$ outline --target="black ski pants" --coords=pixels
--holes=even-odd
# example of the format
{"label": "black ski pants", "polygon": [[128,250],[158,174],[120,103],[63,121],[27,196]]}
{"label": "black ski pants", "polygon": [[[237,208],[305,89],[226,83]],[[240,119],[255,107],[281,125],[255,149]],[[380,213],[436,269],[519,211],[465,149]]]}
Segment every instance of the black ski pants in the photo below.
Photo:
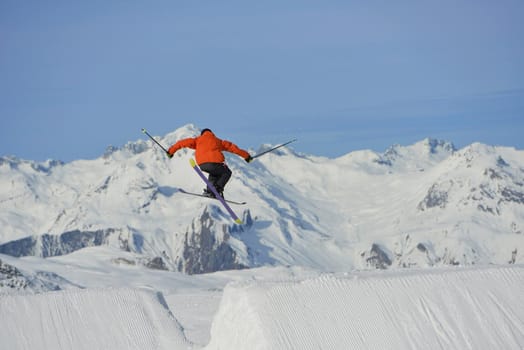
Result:
{"label": "black ski pants", "polygon": [[228,168],[226,164],[222,163],[215,163],[209,162],[207,163],[203,163],[199,165],[200,169],[205,172],[209,174],[208,179],[214,186],[218,192],[222,192],[224,189],[232,174],[232,171]]}

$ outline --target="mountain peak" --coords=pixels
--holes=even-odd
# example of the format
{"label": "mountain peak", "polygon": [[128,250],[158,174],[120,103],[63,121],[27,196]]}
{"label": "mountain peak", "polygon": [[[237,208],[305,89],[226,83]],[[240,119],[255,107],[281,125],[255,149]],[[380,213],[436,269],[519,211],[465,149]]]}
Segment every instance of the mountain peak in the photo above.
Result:
{"label": "mountain peak", "polygon": [[[333,269],[350,266],[357,268],[413,265],[424,266],[451,263],[522,261],[520,244],[524,211],[523,172],[524,166],[522,152],[512,149],[475,144],[455,152],[451,143],[429,138],[408,146],[394,145],[381,155],[371,151],[357,151],[335,160],[300,154],[281,148],[247,165],[240,157],[232,157],[229,163],[234,173],[227,187],[227,198],[249,202],[234,209],[238,216],[252,216],[252,225],[234,226],[219,202],[182,194],[179,189],[198,193],[205,185],[188,163],[191,150],[168,159],[161,149],[143,135],[139,140],[124,146],[106,158],[68,163],[52,171],[34,171],[31,163],[5,157],[0,159],[0,222],[4,226],[0,236],[0,244],[22,239],[29,235],[38,236],[42,248],[44,234],[57,235],[79,231],[88,239],[123,250],[136,243],[136,254],[153,259],[160,255],[167,266],[186,271],[201,271],[200,267],[186,268],[178,263],[186,248],[197,255],[198,266],[219,266],[199,260],[220,256],[222,261],[239,261],[242,265],[255,267],[267,264],[295,264]],[[152,131],[155,139],[165,147],[182,138],[198,136],[201,130],[189,123],[162,137]],[[476,232],[497,242],[499,233],[506,235],[503,246],[494,243],[481,251],[470,238],[470,232]],[[89,232],[112,229],[125,233],[109,237],[105,242]],[[208,254],[210,238],[216,239],[216,254]],[[224,242],[231,247],[231,251],[218,244]]]}
{"label": "mountain peak", "polygon": [[450,142],[431,138],[427,138],[410,146],[403,146],[396,144],[388,148],[379,158],[378,163],[383,165],[394,166],[400,169],[421,169],[441,161],[453,154],[456,150],[455,146]]}
{"label": "mountain peak", "polygon": [[453,143],[444,140],[440,140],[432,138],[427,138],[414,145],[419,145],[427,150],[431,154],[445,153],[449,155],[455,151],[457,151]]}
{"label": "mountain peak", "polygon": [[168,133],[162,138],[165,144],[172,144],[181,139],[193,137],[200,135],[201,129],[197,127],[193,124],[189,123],[173,131]]}
{"label": "mountain peak", "polygon": [[0,166],[5,165],[11,169],[19,169],[20,167],[30,169],[37,172],[48,173],[55,167],[64,165],[65,164],[61,161],[51,159],[41,162],[34,161],[21,159],[14,156],[4,156],[0,158]]}
{"label": "mountain peak", "polygon": [[[160,136],[153,131],[150,132],[154,139],[167,148],[172,144],[181,139],[190,137],[194,137],[200,134],[200,130],[193,124],[187,124],[179,128],[162,136]],[[142,138],[136,141],[127,143],[121,147],[117,147],[112,145],[108,146],[102,157],[106,159],[110,157],[114,157],[117,152],[121,151],[128,152],[124,157],[130,156],[128,154],[135,155],[144,152],[151,148],[151,141],[147,138],[142,137]],[[157,146],[153,144],[153,149],[157,149]]]}

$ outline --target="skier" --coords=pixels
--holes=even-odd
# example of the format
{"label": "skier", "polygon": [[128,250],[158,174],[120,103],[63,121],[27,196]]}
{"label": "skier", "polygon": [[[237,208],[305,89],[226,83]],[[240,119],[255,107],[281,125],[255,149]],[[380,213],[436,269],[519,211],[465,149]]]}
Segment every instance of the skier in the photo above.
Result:
{"label": "skier", "polygon": [[[190,148],[195,150],[195,154],[196,162],[201,170],[209,174],[208,178],[219,194],[223,197],[223,193],[225,186],[231,177],[232,173],[225,163],[225,158],[222,152],[225,151],[236,154],[243,158],[248,164],[253,159],[249,153],[231,142],[217,138],[210,129],[206,128],[201,131],[201,135],[197,137],[183,139],[178,141],[169,148],[167,153],[170,158],[181,148]],[[210,188],[205,188],[203,195],[213,198],[216,197]]]}

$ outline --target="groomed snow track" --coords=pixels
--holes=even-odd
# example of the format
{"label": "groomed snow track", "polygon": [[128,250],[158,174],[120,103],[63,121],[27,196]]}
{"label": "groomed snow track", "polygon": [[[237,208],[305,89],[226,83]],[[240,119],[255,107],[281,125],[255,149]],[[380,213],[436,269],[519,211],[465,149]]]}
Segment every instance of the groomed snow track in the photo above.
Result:
{"label": "groomed snow track", "polygon": [[[524,349],[524,266],[505,267],[369,272],[345,274],[321,274],[310,272],[299,273],[296,280],[252,280],[227,284],[211,329],[211,339],[206,349],[248,350],[263,349],[488,349]],[[176,307],[169,310],[161,294],[136,289],[119,288],[115,289],[77,289],[33,295],[0,296],[0,349],[141,349],[197,349],[185,337],[176,319]]]}
{"label": "groomed snow track", "polygon": [[504,267],[500,268],[442,270],[434,271],[422,270],[341,276],[325,275],[301,281],[258,282],[230,285],[226,288],[218,313],[212,325],[211,340],[206,349],[445,349],[524,349],[524,267]]}
{"label": "groomed snow track", "polygon": [[5,296],[0,298],[0,349],[51,349],[55,350],[64,349],[86,350],[101,349],[134,349],[138,350],[151,349],[188,349],[188,344],[178,324],[166,307],[161,295],[149,292],[130,289],[80,289],[23,296]]}

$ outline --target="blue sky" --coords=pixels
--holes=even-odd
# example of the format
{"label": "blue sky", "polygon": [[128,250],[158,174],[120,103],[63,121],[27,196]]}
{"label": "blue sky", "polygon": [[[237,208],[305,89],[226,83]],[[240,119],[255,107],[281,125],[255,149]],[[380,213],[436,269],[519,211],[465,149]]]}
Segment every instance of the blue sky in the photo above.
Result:
{"label": "blue sky", "polygon": [[139,131],[143,126],[155,135],[163,135],[188,123],[213,129],[220,137],[231,140],[244,148],[256,148],[263,143],[279,143],[295,137],[300,140],[292,146],[299,152],[334,157],[359,149],[384,150],[392,144],[410,144],[427,137],[445,139],[460,147],[475,141],[524,149],[524,2],[520,0],[362,1],[180,1],[176,0],[142,1],[32,1],[3,0],[0,4],[0,154],[36,160],[57,159],[65,161],[97,158],[110,145],[118,146],[144,137]]}

